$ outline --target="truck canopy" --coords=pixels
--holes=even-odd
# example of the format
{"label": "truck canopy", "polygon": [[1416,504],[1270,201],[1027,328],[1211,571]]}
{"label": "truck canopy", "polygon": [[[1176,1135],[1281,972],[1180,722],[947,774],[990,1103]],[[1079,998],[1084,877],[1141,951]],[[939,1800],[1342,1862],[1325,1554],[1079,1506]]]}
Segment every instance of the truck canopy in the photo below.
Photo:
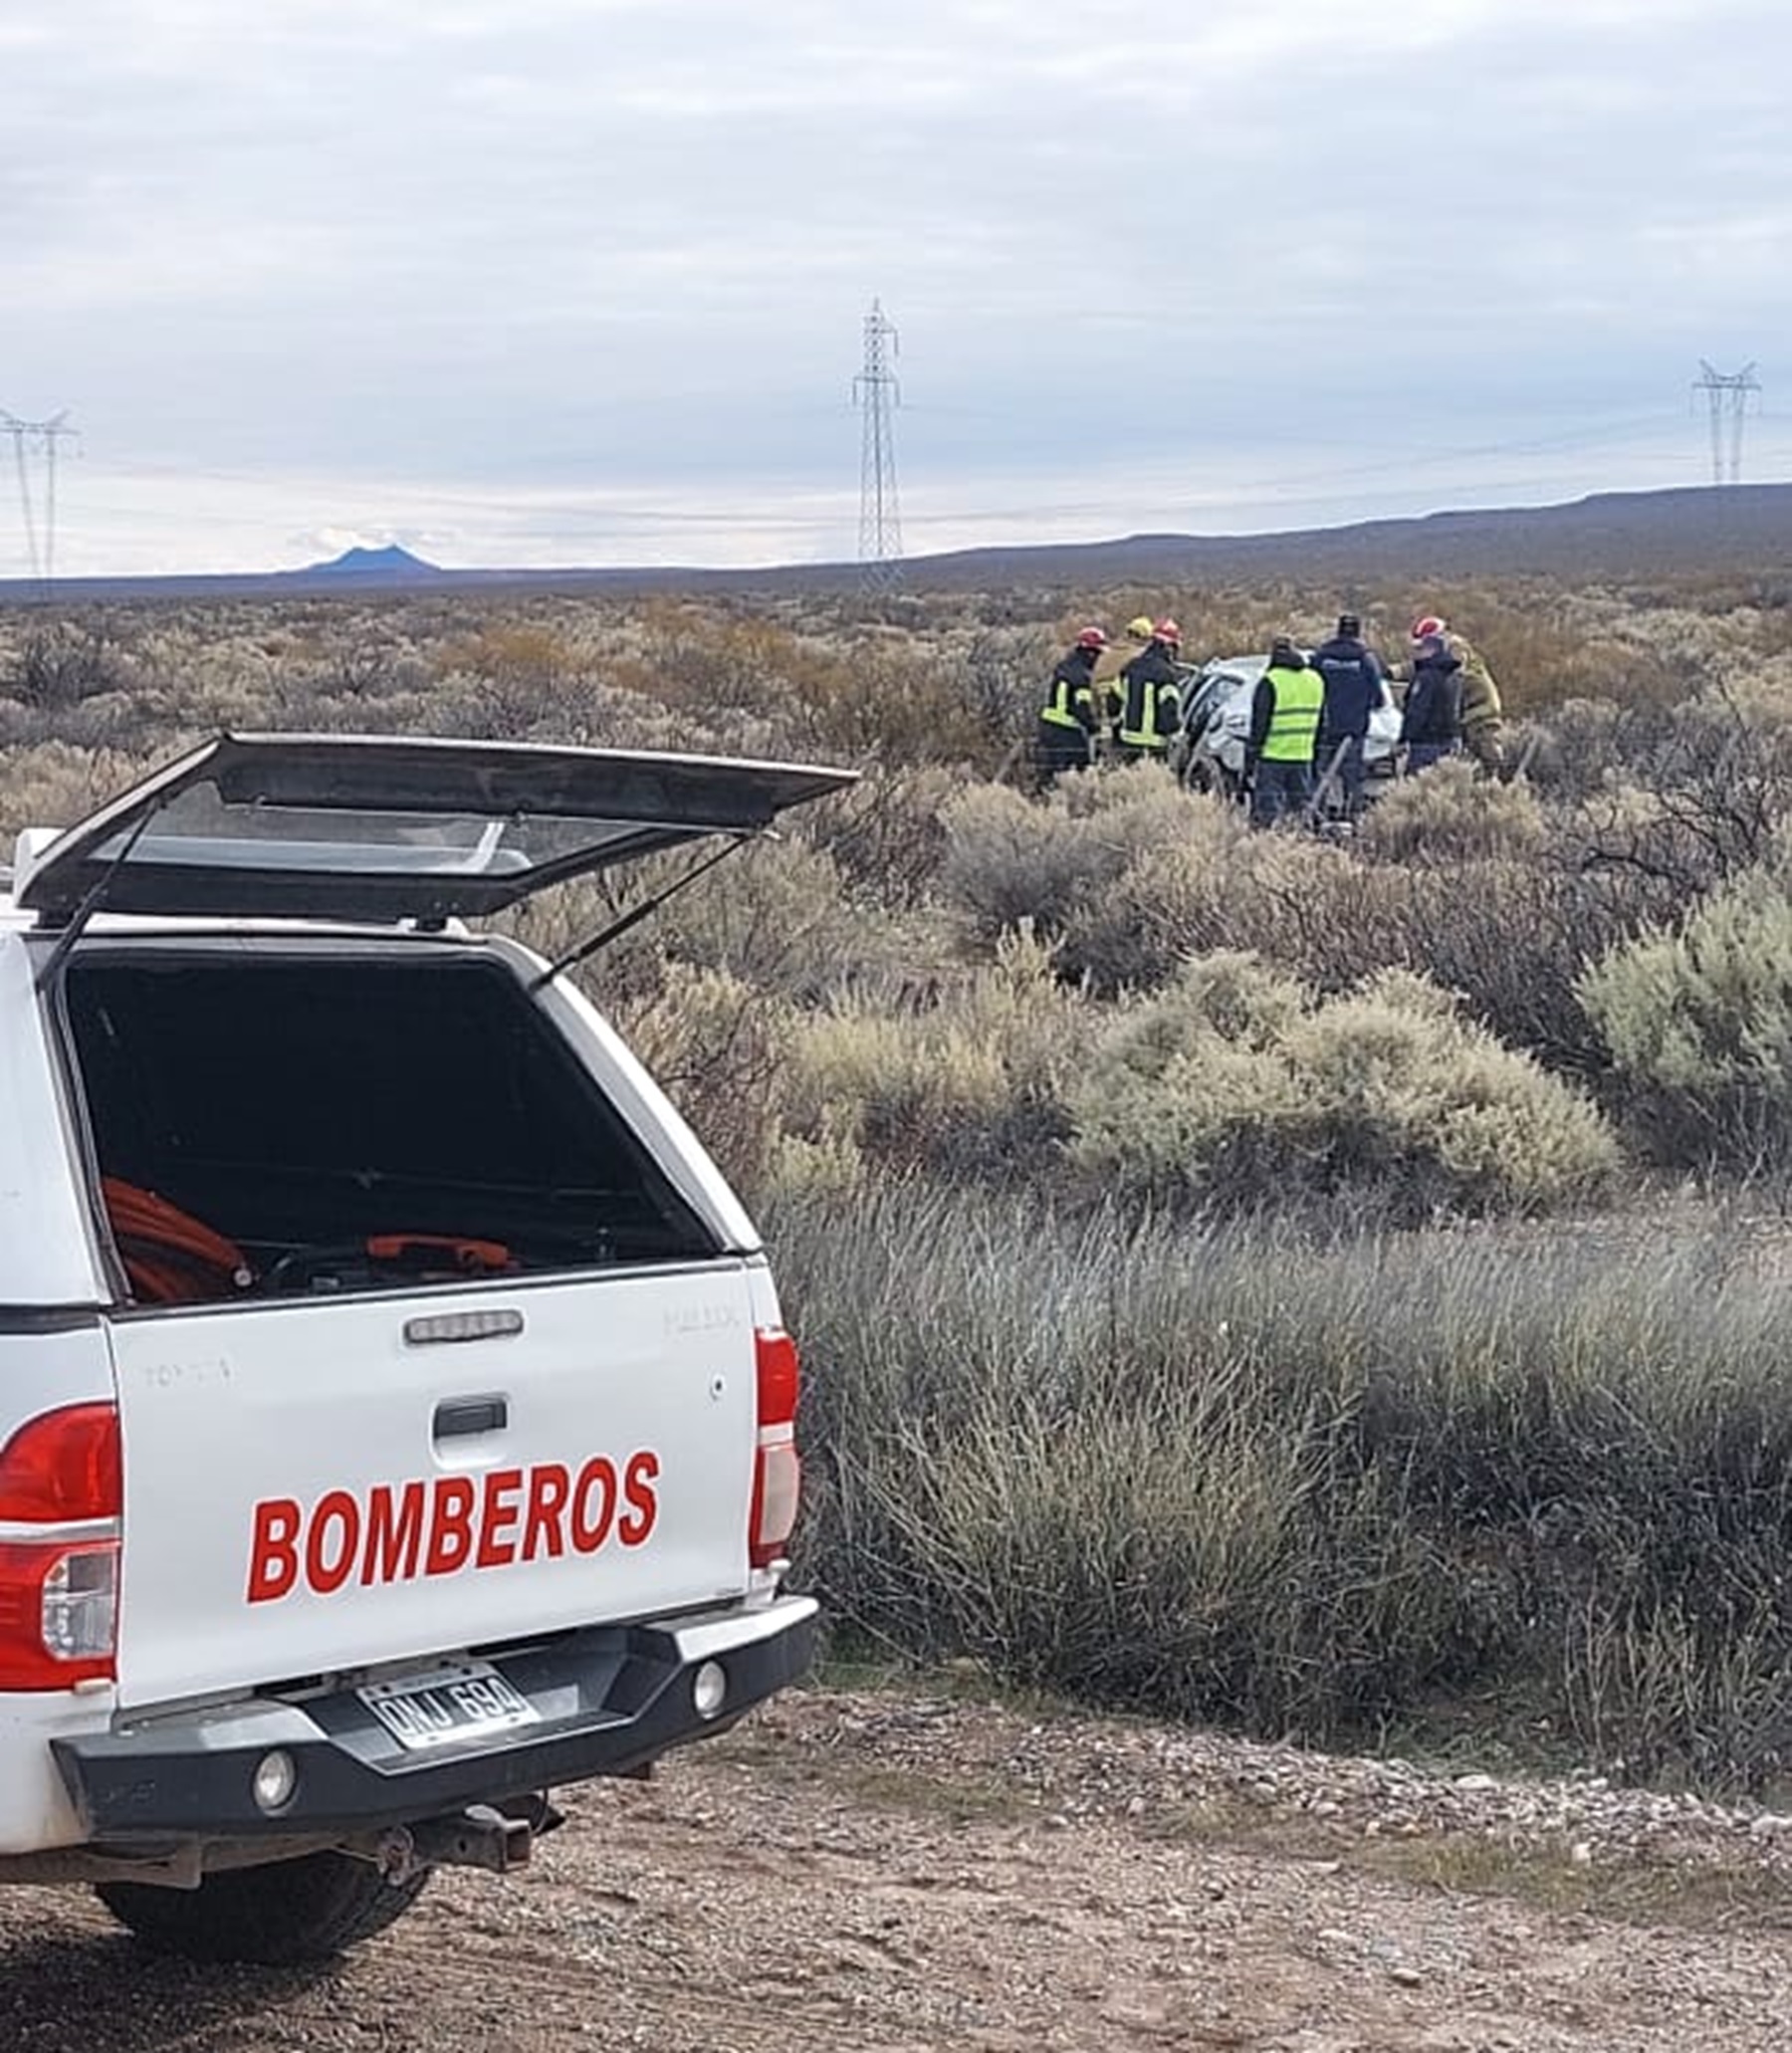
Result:
{"label": "truck canopy", "polygon": [[784,808],[855,782],[852,771],[733,759],[384,736],[239,735],[226,733],[153,775],[43,848],[23,848],[14,879],[14,901],[49,925],[63,925],[102,901],[108,911],[173,916],[431,922],[495,912],[546,886],[708,835],[746,837],[766,831]]}

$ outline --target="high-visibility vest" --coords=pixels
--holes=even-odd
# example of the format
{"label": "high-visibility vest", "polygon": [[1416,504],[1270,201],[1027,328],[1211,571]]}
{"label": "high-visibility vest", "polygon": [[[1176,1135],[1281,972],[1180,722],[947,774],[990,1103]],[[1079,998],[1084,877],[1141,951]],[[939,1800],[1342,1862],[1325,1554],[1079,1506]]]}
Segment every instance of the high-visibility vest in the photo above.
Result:
{"label": "high-visibility vest", "polygon": [[[1093,726],[1093,695],[1090,681],[1092,666],[1065,659],[1052,672],[1048,699],[1039,716],[1043,722],[1084,732]],[[1079,716],[1075,709],[1079,702],[1088,709],[1085,716]]]}
{"label": "high-visibility vest", "polygon": [[1268,729],[1260,754],[1262,760],[1270,762],[1310,763],[1314,755],[1324,696],[1323,680],[1317,671],[1305,667],[1298,669],[1272,668],[1265,675],[1273,690],[1274,702]]}
{"label": "high-visibility vest", "polygon": [[1161,731],[1163,706],[1166,702],[1174,710],[1178,702],[1179,687],[1173,667],[1168,677],[1153,676],[1145,665],[1151,650],[1127,665],[1122,674],[1125,685],[1125,702],[1118,734],[1119,743],[1139,751],[1166,752],[1169,736]]}

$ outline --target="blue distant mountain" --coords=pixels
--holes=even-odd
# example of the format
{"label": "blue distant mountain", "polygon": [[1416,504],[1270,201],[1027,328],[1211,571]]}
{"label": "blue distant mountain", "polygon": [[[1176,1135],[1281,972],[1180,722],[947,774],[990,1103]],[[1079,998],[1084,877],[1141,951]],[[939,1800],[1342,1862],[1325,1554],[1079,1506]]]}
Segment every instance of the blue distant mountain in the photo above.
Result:
{"label": "blue distant mountain", "polygon": [[308,580],[391,582],[433,579],[447,574],[438,568],[418,558],[396,544],[377,548],[351,547],[331,561],[312,565],[290,575]]}

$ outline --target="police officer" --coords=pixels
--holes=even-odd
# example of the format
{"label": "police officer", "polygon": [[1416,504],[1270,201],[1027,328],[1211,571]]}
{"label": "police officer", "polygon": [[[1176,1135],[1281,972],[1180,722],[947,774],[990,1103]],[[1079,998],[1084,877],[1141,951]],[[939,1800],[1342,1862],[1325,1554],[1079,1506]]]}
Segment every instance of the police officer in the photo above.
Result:
{"label": "police officer", "polygon": [[1361,809],[1365,768],[1365,747],[1372,713],[1386,702],[1387,688],[1380,662],[1364,641],[1360,618],[1352,613],[1340,614],[1335,635],[1312,652],[1311,664],[1324,684],[1320,750],[1327,756],[1339,751],[1336,776],[1344,792],[1344,814],[1353,820]]}

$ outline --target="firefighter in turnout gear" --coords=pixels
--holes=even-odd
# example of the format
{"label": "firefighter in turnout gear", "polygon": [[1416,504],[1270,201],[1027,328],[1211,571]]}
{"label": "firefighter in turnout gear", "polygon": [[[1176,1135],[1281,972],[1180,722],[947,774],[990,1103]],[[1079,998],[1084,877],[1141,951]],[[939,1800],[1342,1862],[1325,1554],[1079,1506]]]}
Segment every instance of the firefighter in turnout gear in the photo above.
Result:
{"label": "firefighter in turnout gear", "polygon": [[1313,764],[1325,691],[1324,680],[1306,661],[1289,637],[1277,636],[1272,644],[1268,664],[1253,693],[1245,764],[1250,786],[1250,819],[1253,826],[1268,826],[1285,816],[1306,809],[1313,798]]}
{"label": "firefighter in turnout gear", "polygon": [[1153,638],[1153,618],[1142,614],[1129,619],[1122,631],[1103,652],[1095,669],[1094,686],[1098,724],[1098,753],[1104,760],[1112,760],[1117,752],[1117,734],[1124,706],[1120,674],[1125,664],[1146,647]]}
{"label": "firefighter in turnout gear", "polygon": [[1182,679],[1177,660],[1181,642],[1181,631],[1175,619],[1163,618],[1154,623],[1148,645],[1124,665],[1120,673],[1122,705],[1117,736],[1118,750],[1123,761],[1165,760],[1171,739],[1180,728]]}
{"label": "firefighter in turnout gear", "polygon": [[1097,661],[1107,645],[1107,636],[1098,626],[1085,626],[1051,673],[1045,702],[1038,715],[1036,754],[1040,783],[1049,784],[1063,771],[1084,769],[1090,764],[1097,725],[1094,674]]}

